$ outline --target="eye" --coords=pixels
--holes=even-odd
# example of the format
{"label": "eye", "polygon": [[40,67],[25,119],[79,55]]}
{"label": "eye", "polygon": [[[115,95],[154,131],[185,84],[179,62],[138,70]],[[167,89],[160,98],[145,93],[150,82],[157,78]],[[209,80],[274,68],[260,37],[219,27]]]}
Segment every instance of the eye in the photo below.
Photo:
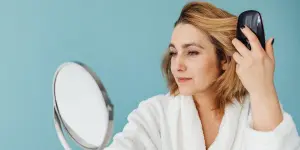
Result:
{"label": "eye", "polygon": [[169,54],[171,56],[173,56],[177,54],[176,52],[170,51]]}
{"label": "eye", "polygon": [[188,55],[198,55],[200,53],[197,51],[190,51],[189,50]]}

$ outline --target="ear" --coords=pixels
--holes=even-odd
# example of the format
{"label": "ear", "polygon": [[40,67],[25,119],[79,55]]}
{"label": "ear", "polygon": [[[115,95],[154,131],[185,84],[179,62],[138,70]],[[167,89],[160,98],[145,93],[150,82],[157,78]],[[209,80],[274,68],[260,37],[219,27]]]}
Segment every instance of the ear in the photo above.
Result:
{"label": "ear", "polygon": [[221,66],[222,70],[227,70],[228,66],[228,62],[225,58],[224,60],[221,60],[220,64],[221,62]]}

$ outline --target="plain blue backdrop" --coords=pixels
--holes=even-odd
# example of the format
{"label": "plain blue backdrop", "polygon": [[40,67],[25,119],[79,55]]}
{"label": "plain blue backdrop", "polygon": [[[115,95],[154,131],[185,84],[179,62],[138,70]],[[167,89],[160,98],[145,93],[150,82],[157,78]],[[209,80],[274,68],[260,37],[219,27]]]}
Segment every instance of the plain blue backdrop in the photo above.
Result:
{"label": "plain blue backdrop", "polygon": [[[161,74],[160,66],[162,55],[168,45],[172,31],[174,22],[177,18],[185,2],[184,0],[133,0],[129,1],[75,0],[0,0],[0,60],[1,68],[0,80],[1,102],[0,116],[1,120],[0,129],[0,149],[12,150],[19,149],[42,150],[56,150],[63,149],[58,140],[53,123],[52,84],[53,76],[56,69],[63,62],[73,60],[81,61],[87,64],[96,72],[103,82],[115,107],[115,123],[114,134],[121,131],[125,124],[127,115],[136,108],[139,102],[155,95],[165,93],[167,89]],[[300,82],[298,78],[300,74],[299,59],[300,55],[299,42],[300,2],[296,0],[285,1],[237,0],[210,0],[215,5],[237,15],[246,9],[256,9],[262,13],[265,25],[267,38],[275,36],[275,49],[276,63],[275,82],[279,97],[286,111],[292,115],[299,129],[300,125]],[[74,143],[70,144],[75,147]]]}

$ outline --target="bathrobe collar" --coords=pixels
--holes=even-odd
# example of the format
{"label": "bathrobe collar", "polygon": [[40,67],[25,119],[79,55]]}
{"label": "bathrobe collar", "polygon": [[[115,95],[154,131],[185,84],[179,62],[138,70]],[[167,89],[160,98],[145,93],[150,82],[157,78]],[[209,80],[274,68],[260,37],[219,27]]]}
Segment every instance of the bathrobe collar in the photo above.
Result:
{"label": "bathrobe collar", "polygon": [[[172,149],[176,150],[180,150],[184,149],[193,150],[206,150],[204,137],[203,134],[202,125],[192,96],[177,95],[173,97],[172,101],[170,102],[168,114],[168,120],[171,132]],[[229,105],[225,108],[225,112],[219,129],[219,132],[215,140],[209,148],[209,150],[230,150],[233,144],[236,134],[240,118],[241,111],[243,106],[234,98],[233,104]]]}

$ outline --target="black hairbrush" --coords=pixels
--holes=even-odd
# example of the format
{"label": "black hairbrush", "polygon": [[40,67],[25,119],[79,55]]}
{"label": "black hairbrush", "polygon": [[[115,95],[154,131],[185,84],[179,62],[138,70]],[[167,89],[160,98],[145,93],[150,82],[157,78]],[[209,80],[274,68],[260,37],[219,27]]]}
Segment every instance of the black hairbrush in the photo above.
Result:
{"label": "black hairbrush", "polygon": [[247,38],[244,35],[240,29],[244,25],[248,27],[255,33],[259,40],[263,48],[265,49],[265,35],[264,30],[263,23],[261,15],[258,11],[252,10],[248,10],[241,13],[238,18],[237,28],[236,35],[237,39],[239,39],[242,43],[246,45],[249,50],[251,50],[251,48],[250,43],[249,43]]}

